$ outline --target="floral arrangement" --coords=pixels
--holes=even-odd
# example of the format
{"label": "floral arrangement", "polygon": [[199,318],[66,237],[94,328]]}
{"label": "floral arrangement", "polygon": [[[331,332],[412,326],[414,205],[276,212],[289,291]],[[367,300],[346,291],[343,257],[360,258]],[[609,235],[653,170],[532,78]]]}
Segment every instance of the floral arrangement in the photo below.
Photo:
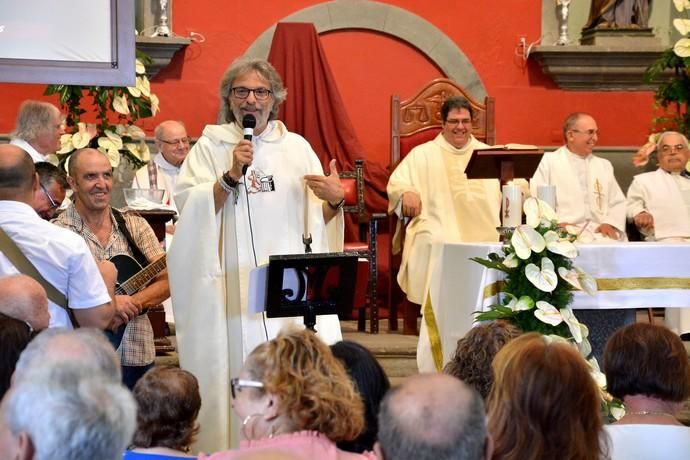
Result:
{"label": "floral arrangement", "polygon": [[[477,258],[471,259],[491,269],[499,270],[505,274],[498,303],[490,306],[488,311],[477,313],[477,320],[482,321],[502,319],[510,322],[525,332],[538,332],[555,340],[564,340],[576,346],[585,359],[591,354],[591,346],[588,339],[589,332],[587,327],[578,321],[570,305],[573,298],[573,290],[581,290],[593,296],[597,290],[596,280],[572,263],[579,251],[573,242],[577,237],[558,226],[555,211],[546,203],[536,198],[528,198],[523,205],[527,223],[517,227],[506,235],[506,241],[500,253],[490,253],[487,259]],[[600,371],[596,359],[592,357],[589,361],[593,376],[602,391],[602,398],[607,404],[606,414],[615,417],[622,417],[621,404],[605,392],[605,377]]]}
{"label": "floral arrangement", "polygon": [[[154,116],[158,111],[159,99],[150,91],[150,83],[145,73],[145,67],[142,61],[148,59],[142,56],[136,60],[136,85],[131,87],[76,86],[72,85],[49,85],[43,95],[58,95],[61,108],[67,114],[65,121],[67,133],[61,136],[61,148],[56,153],[58,162],[64,165],[67,159],[75,150],[89,146],[97,148],[107,154],[114,168],[119,164],[122,155],[126,156],[136,170],[150,160],[149,149],[145,141],[145,132],[133,123],[137,120]],[[97,123],[88,123],[81,121],[84,114],[95,116]],[[92,107],[89,111],[83,107],[85,95],[92,98]]]}

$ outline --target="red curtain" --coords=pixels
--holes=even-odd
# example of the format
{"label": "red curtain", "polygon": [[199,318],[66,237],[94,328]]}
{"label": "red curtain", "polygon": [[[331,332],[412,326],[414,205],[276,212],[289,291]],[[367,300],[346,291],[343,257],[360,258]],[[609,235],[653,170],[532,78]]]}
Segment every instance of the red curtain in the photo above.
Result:
{"label": "red curtain", "polygon": [[[284,121],[289,130],[299,134],[307,139],[319,157],[326,172],[331,158],[337,159],[338,170],[354,170],[354,159],[363,159],[365,163],[365,200],[367,209],[371,212],[385,212],[387,208],[386,184],[390,173],[379,163],[369,160],[357,137],[340,95],[314,25],[310,23],[279,23],[276,28],[268,59],[282,77],[285,85],[288,89],[288,97],[281,107],[279,118]],[[356,240],[357,232],[356,226],[352,220],[346,227],[346,241]]]}

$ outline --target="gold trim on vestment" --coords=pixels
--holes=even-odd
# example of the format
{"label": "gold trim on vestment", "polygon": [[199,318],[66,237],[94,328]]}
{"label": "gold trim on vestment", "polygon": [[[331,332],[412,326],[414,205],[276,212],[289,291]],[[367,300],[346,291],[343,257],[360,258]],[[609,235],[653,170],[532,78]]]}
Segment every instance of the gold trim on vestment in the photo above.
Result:
{"label": "gold trim on vestment", "polygon": [[443,353],[441,340],[431,300],[431,293],[428,291],[423,311],[423,316],[427,327],[427,331],[429,339],[431,352],[434,362],[435,367],[438,372],[441,372],[443,368]]}

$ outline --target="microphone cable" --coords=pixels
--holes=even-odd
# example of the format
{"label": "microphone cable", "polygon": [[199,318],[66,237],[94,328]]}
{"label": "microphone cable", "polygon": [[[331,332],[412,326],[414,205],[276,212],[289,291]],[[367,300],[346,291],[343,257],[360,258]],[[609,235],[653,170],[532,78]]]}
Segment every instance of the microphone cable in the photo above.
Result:
{"label": "microphone cable", "polygon": [[[246,175],[243,175],[243,183],[245,192],[245,196],[247,207],[247,214],[250,233],[250,240],[254,263],[254,267],[258,269],[258,264],[254,240],[253,229],[253,225],[249,200],[248,188],[246,182]],[[262,313],[262,321],[264,329],[266,340],[267,341],[269,340],[267,328],[265,307]],[[249,292],[249,289],[246,291]]]}

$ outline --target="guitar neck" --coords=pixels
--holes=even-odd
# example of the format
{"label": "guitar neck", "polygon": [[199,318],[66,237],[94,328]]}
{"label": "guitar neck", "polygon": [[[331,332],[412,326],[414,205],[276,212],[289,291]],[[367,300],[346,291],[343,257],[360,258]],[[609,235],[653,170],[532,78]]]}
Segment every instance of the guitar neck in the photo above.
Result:
{"label": "guitar neck", "polygon": [[148,285],[151,280],[167,267],[167,263],[165,255],[161,255],[157,260],[150,264],[125,282],[116,287],[115,292],[116,295],[132,295],[136,293],[147,285]]}

